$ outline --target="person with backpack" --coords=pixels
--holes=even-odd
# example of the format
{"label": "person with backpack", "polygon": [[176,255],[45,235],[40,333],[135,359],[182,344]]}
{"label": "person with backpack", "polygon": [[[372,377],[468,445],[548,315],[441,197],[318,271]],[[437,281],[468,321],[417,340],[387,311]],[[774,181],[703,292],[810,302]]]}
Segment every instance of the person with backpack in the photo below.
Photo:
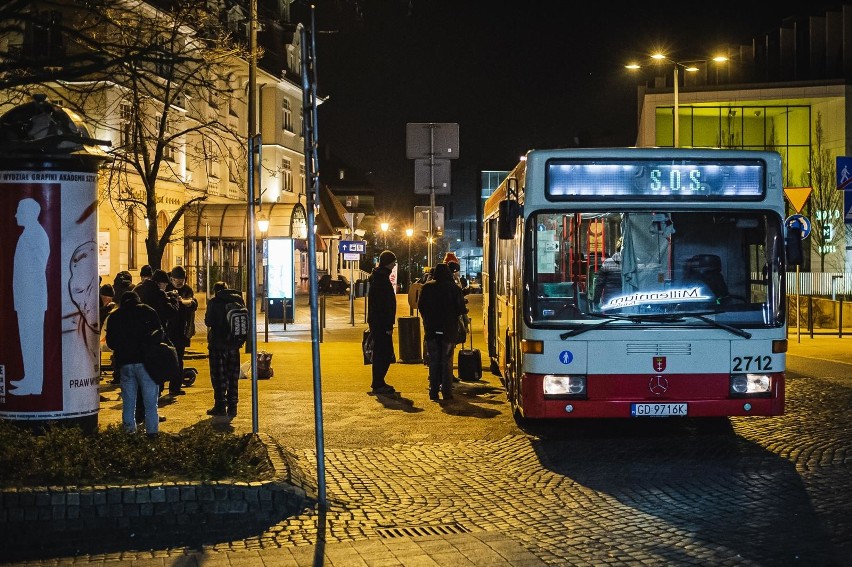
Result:
{"label": "person with backpack", "polygon": [[158,406],[159,387],[144,366],[144,347],[158,331],[162,336],[163,330],[159,318],[153,309],[140,301],[139,296],[133,291],[127,291],[121,296],[118,308],[111,312],[106,321],[106,343],[113,352],[114,373],[120,377],[122,408],[122,421],[125,431],[132,433],[137,432],[137,420],[135,416],[137,405],[137,395],[141,396],[144,408],[145,431],[149,437],[156,437],[159,426]]}
{"label": "person with backpack", "polygon": [[433,280],[423,285],[418,304],[418,308],[423,321],[429,359],[429,395],[431,401],[439,401],[438,392],[442,392],[444,401],[452,399],[452,382],[453,354],[455,346],[459,341],[459,319],[468,312],[461,289],[455,284],[450,267],[445,263],[438,263],[433,270]]}
{"label": "person with backpack", "polygon": [[214,297],[208,302],[205,317],[205,324],[208,328],[208,353],[211,381],[214,393],[214,406],[208,410],[206,414],[216,417],[226,416],[232,419],[237,416],[240,356],[239,349],[245,343],[248,333],[248,313],[243,299],[238,290],[228,289],[226,282],[218,281],[213,286]]}

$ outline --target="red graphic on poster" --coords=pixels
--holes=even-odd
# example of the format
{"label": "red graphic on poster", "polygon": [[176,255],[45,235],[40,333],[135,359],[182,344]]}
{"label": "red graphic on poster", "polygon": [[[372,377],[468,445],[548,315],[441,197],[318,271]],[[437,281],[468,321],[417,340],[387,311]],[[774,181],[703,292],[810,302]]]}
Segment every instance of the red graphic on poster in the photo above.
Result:
{"label": "red graphic on poster", "polygon": [[61,201],[60,184],[30,183],[4,183],[0,188],[0,241],[3,245],[0,249],[0,324],[5,331],[0,346],[0,365],[4,381],[0,386],[0,413],[57,412],[63,409],[62,303],[61,274]]}

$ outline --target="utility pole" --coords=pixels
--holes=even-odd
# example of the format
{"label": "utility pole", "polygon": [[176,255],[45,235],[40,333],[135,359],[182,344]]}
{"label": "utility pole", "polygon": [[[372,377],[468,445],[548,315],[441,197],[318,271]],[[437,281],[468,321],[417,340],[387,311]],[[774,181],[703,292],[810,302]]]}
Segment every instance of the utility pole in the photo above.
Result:
{"label": "utility pole", "polygon": [[247,302],[250,330],[246,348],[251,357],[252,430],[255,435],[259,431],[258,416],[257,333],[256,312],[257,279],[256,268],[255,200],[256,190],[257,159],[261,145],[256,124],[257,100],[257,0],[251,0],[249,19],[249,63],[248,92],[248,154],[247,197],[247,238],[246,242],[247,252]]}

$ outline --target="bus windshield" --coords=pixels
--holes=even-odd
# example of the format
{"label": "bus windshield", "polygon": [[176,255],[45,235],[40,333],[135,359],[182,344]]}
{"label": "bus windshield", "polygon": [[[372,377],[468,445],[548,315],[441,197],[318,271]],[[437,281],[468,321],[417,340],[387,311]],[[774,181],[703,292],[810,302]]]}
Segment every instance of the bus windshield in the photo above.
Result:
{"label": "bus windshield", "polygon": [[602,330],[617,329],[643,320],[660,324],[684,324],[719,323],[734,328],[776,327],[783,324],[783,224],[776,214],[762,211],[722,211],[677,209],[672,211],[543,211],[532,214],[527,223],[526,269],[525,316],[530,326],[572,328],[595,325]]}

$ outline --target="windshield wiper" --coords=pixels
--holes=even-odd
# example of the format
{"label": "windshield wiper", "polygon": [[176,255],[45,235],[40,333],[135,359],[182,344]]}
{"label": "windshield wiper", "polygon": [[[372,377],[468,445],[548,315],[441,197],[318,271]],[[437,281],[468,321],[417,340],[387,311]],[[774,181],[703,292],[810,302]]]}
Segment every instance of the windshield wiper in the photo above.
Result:
{"label": "windshield wiper", "polygon": [[714,327],[725,330],[731,333],[742,337],[748,339],[752,338],[752,334],[742,329],[707,318],[706,315],[711,314],[715,314],[715,312],[708,312],[706,313],[684,313],[683,316],[696,318]]}
{"label": "windshield wiper", "polygon": [[710,319],[706,316],[716,314],[716,311],[705,311],[701,312],[637,314],[620,316],[592,313],[586,315],[607,319],[596,324],[577,328],[559,335],[564,340],[598,328],[606,326],[616,321],[630,321],[634,323],[651,322],[681,322],[687,317],[695,318],[709,325],[729,332],[747,339],[751,338],[752,334],[736,327]]}
{"label": "windshield wiper", "polygon": [[605,320],[593,325],[579,327],[559,335],[562,340],[585,333],[585,332],[603,327],[617,321],[629,320],[638,323],[641,321],[636,320],[632,317],[608,315],[596,313],[587,313],[588,317],[605,318]]}

